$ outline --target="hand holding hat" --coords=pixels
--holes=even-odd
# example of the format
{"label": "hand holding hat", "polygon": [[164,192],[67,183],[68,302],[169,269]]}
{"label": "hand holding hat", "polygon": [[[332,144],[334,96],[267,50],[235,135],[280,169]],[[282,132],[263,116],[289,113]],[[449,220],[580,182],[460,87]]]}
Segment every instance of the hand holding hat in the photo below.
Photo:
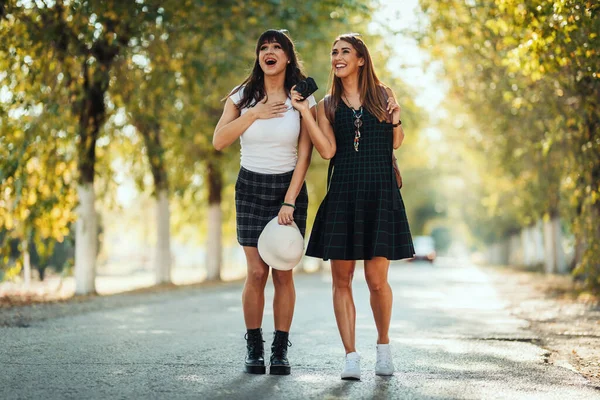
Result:
{"label": "hand holding hat", "polygon": [[259,237],[257,246],[259,254],[266,264],[275,269],[280,270],[290,270],[296,266],[302,258],[304,251],[304,239],[297,225],[293,222],[289,225],[280,225],[278,221],[278,217],[275,217],[266,225]]}

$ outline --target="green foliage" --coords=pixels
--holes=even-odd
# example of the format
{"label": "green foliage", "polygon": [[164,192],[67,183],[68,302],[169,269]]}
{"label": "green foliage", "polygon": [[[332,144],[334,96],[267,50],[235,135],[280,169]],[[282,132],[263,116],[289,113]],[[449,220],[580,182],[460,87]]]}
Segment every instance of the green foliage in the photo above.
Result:
{"label": "green foliage", "polygon": [[[600,50],[598,42],[600,4],[596,2],[564,0],[560,1],[533,0],[525,2],[498,0],[481,3],[452,0],[437,1],[421,0],[421,4],[430,21],[427,33],[421,40],[424,47],[432,49],[433,56],[443,62],[445,73],[452,83],[451,96],[461,101],[473,115],[479,137],[469,144],[470,151],[483,152],[488,162],[482,186],[483,208],[490,213],[480,213],[471,222],[478,225],[494,221],[494,237],[501,237],[515,228],[514,219],[523,227],[542,217],[561,215],[572,222],[575,234],[586,243],[587,249],[576,272],[584,273],[591,288],[600,289],[600,223]],[[502,206],[502,216],[493,211]]]}
{"label": "green foliage", "polygon": [[[305,54],[316,51],[327,56],[329,42],[348,21],[368,9],[361,1],[258,2],[216,1],[189,1],[131,2],[107,1],[6,2],[0,16],[0,131],[0,230],[2,234],[3,265],[9,265],[9,240],[33,236],[41,250],[48,239],[62,241],[75,218],[76,180],[90,182],[99,173],[100,193],[109,192],[114,178],[112,170],[116,161],[135,172],[141,190],[145,182],[142,166],[149,165],[154,173],[156,185],[166,185],[166,175],[172,176],[180,214],[179,223],[198,223],[203,215],[201,209],[205,163],[217,157],[211,146],[211,136],[222,107],[220,100],[245,73],[253,58],[254,41],[266,27],[285,27],[298,39],[298,50]],[[106,118],[123,108],[127,116],[125,124],[133,124],[145,139],[140,152],[140,141],[133,140],[125,125],[112,121],[101,131]],[[226,182],[231,183],[237,157],[234,151],[219,159],[222,171],[227,171]],[[133,154],[149,155],[147,164]]]}
{"label": "green foliage", "polygon": [[18,62],[19,56],[5,57],[7,49],[3,46],[0,50],[0,71],[9,71],[0,74],[0,90],[10,90],[12,94],[3,98],[0,102],[0,195],[0,232],[5,232],[0,237],[0,264],[8,269],[8,278],[19,273],[22,262],[11,255],[10,242],[15,239],[19,242],[26,238],[39,248],[41,257],[48,257],[53,250],[44,245],[48,242],[62,242],[69,231],[68,226],[76,219],[73,212],[77,199],[74,185],[76,174],[76,162],[73,156],[74,143],[69,140],[68,113],[62,115],[54,108],[44,108],[42,103],[49,98],[49,92],[38,82],[32,79],[27,66],[38,67],[32,58],[22,57],[22,64]]}
{"label": "green foliage", "polygon": [[[307,74],[315,78],[321,88],[315,95],[319,101],[326,93],[330,72],[330,50],[333,39],[339,34],[350,31],[367,32],[371,12],[378,3],[370,0],[245,1],[223,0],[104,1],[59,0],[55,1],[8,1],[0,12],[0,243],[4,265],[8,265],[11,241],[33,238],[39,257],[52,257],[52,246],[65,240],[75,219],[77,183],[93,183],[101,201],[114,204],[115,189],[124,175],[133,176],[140,192],[146,193],[150,170],[157,189],[168,188],[172,194],[171,203],[173,232],[183,238],[203,239],[207,198],[220,195],[226,223],[223,230],[227,241],[235,238],[233,184],[239,167],[239,147],[235,145],[220,154],[212,148],[212,135],[223,108],[222,98],[247,75],[255,59],[254,48],[259,34],[269,28],[286,28],[294,40]],[[381,37],[365,35],[381,79],[395,90],[406,116],[407,146],[416,145],[416,133],[423,118],[412,101],[413,94],[386,69],[387,52]],[[315,153],[308,178],[312,214],[325,193],[327,163]],[[420,162],[418,157],[409,159],[402,149],[399,154],[403,168],[412,168]],[[219,185],[209,194],[209,169]],[[12,272],[17,274],[21,262],[16,259]]]}
{"label": "green foliage", "polygon": [[[106,1],[84,2],[80,1],[32,2],[9,1],[3,8],[0,18],[0,88],[2,92],[2,140],[10,154],[2,158],[0,189],[3,213],[0,228],[10,233],[5,237],[34,238],[38,254],[44,259],[51,257],[54,240],[61,243],[74,219],[74,209],[77,199],[75,193],[75,182],[93,183],[95,174],[96,142],[107,115],[105,96],[111,81],[110,73],[113,63],[135,35],[148,24],[156,23],[156,7],[149,3]],[[5,241],[2,245],[5,266],[9,263]]]}
{"label": "green foliage", "polygon": [[[305,2],[246,2],[243,8],[236,2],[224,2],[205,4],[190,2],[190,7],[197,9],[182,16],[186,34],[181,36],[175,33],[171,36],[182,58],[182,70],[181,77],[184,83],[178,95],[182,108],[170,114],[177,121],[172,134],[179,137],[176,157],[172,158],[174,169],[169,171],[176,197],[173,205],[179,212],[173,214],[174,230],[189,238],[189,230],[184,226],[194,222],[200,232],[205,231],[205,209],[197,205],[216,195],[208,190],[211,179],[207,172],[211,170],[222,177],[222,192],[220,196],[225,219],[224,234],[226,242],[235,238],[234,210],[232,186],[236,178],[239,166],[239,143],[234,144],[224,152],[215,152],[212,146],[212,136],[225,104],[220,100],[246,77],[254,63],[256,41],[262,32],[268,28],[287,29],[295,44],[306,73],[315,78],[320,88],[315,96],[318,100],[324,96],[330,71],[329,53],[332,41],[338,34],[347,31],[349,22],[366,28],[370,1],[346,1],[342,2],[309,0]],[[315,208],[325,192],[325,177],[327,165],[315,152],[308,180],[311,199],[311,208]]]}

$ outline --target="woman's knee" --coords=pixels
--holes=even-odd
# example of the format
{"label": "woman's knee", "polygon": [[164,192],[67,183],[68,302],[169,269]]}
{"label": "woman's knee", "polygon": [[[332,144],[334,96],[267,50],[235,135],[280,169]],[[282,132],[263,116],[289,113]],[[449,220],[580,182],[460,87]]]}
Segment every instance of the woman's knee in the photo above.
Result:
{"label": "woman's knee", "polygon": [[378,292],[388,287],[388,280],[389,260],[381,257],[374,257],[373,259],[365,262],[365,278],[370,291],[373,292]]}
{"label": "woman's knee", "polygon": [[332,286],[335,288],[346,288],[351,287],[353,279],[354,273],[354,269],[348,270],[350,269],[338,270],[336,271],[332,268]]}
{"label": "woman's knee", "polygon": [[254,285],[265,285],[268,278],[269,271],[269,267],[264,263],[260,257],[256,248],[248,248],[244,247],[247,263],[247,283]]}
{"label": "woman's knee", "polygon": [[260,266],[258,267],[250,268],[248,272],[248,277],[247,275],[248,281],[249,281],[253,284],[264,284],[268,278],[268,269],[265,269]]}
{"label": "woman's knee", "polygon": [[387,288],[388,283],[384,280],[375,279],[371,280],[367,280],[367,284],[370,291],[371,292],[376,292],[374,293],[380,292],[384,289]]}
{"label": "woman's knee", "polygon": [[273,283],[276,288],[282,287],[293,286],[293,271],[284,271],[273,269],[272,271]]}
{"label": "woman's knee", "polygon": [[388,286],[387,278],[387,274],[382,273],[382,271],[375,271],[377,272],[370,271],[365,272],[365,277],[369,290],[372,292],[379,292],[384,289]]}

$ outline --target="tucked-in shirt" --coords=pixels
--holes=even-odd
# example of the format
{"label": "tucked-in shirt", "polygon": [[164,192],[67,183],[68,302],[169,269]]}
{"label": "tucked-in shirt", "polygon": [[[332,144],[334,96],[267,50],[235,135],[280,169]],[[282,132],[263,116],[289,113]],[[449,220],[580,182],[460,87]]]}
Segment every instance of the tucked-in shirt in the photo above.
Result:
{"label": "tucked-in shirt", "polygon": [[[288,172],[295,168],[298,156],[297,151],[300,128],[300,113],[292,105],[291,99],[289,97],[285,103],[288,108],[283,117],[276,117],[268,119],[258,119],[252,123],[240,137],[241,149],[241,166],[250,171],[266,174],[276,174]],[[243,95],[244,86],[230,97],[235,104],[238,105]],[[316,101],[312,95],[307,99],[311,108],[316,105]],[[240,110],[242,116],[250,109],[246,107]]]}

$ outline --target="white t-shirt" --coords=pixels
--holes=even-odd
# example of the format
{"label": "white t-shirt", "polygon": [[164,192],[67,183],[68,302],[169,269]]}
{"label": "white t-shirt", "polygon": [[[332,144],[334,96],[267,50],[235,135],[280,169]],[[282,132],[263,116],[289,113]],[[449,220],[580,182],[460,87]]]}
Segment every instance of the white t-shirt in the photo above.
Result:
{"label": "white t-shirt", "polygon": [[[241,166],[251,171],[266,174],[276,174],[289,172],[295,168],[297,161],[297,149],[300,130],[300,114],[292,105],[290,97],[285,102],[288,108],[283,117],[277,117],[269,119],[256,119],[240,137],[241,149]],[[235,104],[239,104],[242,97],[244,87],[230,97]],[[308,99],[311,108],[317,104],[312,94]],[[247,112],[249,108],[242,108],[241,115]]]}

